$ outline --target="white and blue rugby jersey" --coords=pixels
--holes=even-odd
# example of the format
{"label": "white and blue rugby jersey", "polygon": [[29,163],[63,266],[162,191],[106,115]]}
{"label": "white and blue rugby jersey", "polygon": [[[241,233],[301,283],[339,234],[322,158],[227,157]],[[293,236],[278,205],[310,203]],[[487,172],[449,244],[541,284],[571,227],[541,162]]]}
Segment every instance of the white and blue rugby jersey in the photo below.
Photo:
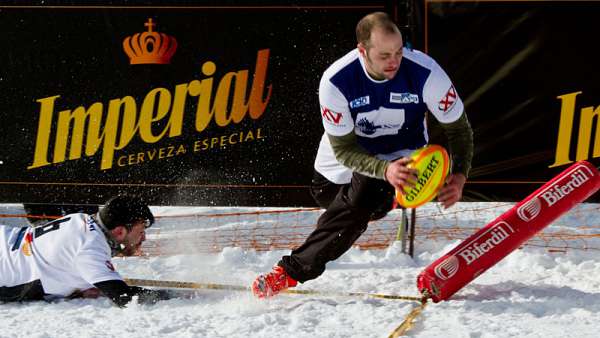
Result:
{"label": "white and blue rugby jersey", "polygon": [[51,296],[66,297],[78,290],[84,290],[92,287],[96,283],[109,280],[122,280],[121,276],[115,270],[111,261],[111,251],[104,234],[94,220],[88,214],[71,214],[42,226],[17,228],[0,225],[0,286],[14,286],[40,280],[45,292]]}
{"label": "white and blue rugby jersey", "polygon": [[463,112],[463,104],[447,74],[432,58],[421,52],[404,48],[400,66],[395,78],[388,80],[375,80],[367,72],[364,61],[356,48],[332,64],[324,73],[320,83],[319,94],[322,120],[325,132],[321,140],[315,163],[315,169],[330,181],[340,184],[349,183],[352,175],[352,170],[342,165],[336,159],[326,134],[342,136],[352,132],[356,134],[359,145],[371,154],[381,159],[390,160],[405,156],[428,143],[428,137],[425,119],[425,113],[429,110],[440,123],[450,123],[459,119]]}

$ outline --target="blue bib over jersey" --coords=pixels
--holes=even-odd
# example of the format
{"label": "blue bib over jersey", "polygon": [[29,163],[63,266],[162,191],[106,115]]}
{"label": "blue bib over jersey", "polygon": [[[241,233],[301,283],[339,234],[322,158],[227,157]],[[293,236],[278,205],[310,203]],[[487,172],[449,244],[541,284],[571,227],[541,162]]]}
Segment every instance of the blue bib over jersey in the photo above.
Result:
{"label": "blue bib over jersey", "polygon": [[[450,123],[456,121],[463,113],[463,104],[448,76],[432,58],[421,52],[404,48],[400,66],[394,78],[387,80],[375,80],[367,73],[363,59],[356,48],[335,62],[326,70],[321,80],[319,91],[322,119],[326,134],[341,136],[352,132],[356,134],[359,145],[371,154],[380,158],[390,160],[404,156],[428,143],[428,137],[425,119],[426,112],[430,111],[434,117],[442,123]],[[315,169],[331,181],[342,184],[350,181],[352,171],[336,161],[327,137],[323,135],[315,163]]]}

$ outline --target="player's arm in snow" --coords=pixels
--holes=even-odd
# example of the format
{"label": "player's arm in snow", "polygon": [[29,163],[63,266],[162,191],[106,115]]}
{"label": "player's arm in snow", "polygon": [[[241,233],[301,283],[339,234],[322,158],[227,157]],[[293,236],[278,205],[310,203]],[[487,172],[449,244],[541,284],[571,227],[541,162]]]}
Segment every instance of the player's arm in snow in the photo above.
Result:
{"label": "player's arm in snow", "polygon": [[139,304],[154,304],[159,301],[171,298],[169,293],[165,290],[152,290],[128,285],[122,280],[109,280],[94,284],[94,286],[100,290],[103,294],[114,302],[118,307],[123,307],[132,301],[133,297],[137,295]]}
{"label": "player's arm in snow", "polygon": [[[138,299],[138,303],[149,304],[157,303],[157,301],[169,298],[165,291],[161,290],[151,290],[127,285],[123,279],[114,267],[111,261],[112,255],[110,247],[107,243],[105,235],[97,228],[88,226],[85,229],[85,237],[84,242],[78,252],[75,262],[76,268],[82,278],[100,291],[100,293],[112,300],[118,306],[123,307],[132,300],[135,295]],[[92,297],[98,295],[88,289],[81,293],[82,297]]]}

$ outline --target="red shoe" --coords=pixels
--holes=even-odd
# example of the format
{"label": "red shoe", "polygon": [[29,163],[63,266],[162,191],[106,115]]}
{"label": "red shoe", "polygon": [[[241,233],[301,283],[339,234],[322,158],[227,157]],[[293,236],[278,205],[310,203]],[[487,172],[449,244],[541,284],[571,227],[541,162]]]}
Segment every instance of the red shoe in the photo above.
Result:
{"label": "red shoe", "polygon": [[260,298],[271,297],[291,287],[295,287],[298,282],[289,276],[285,271],[283,267],[277,265],[273,267],[273,271],[264,275],[260,275],[252,284],[252,290],[255,296]]}

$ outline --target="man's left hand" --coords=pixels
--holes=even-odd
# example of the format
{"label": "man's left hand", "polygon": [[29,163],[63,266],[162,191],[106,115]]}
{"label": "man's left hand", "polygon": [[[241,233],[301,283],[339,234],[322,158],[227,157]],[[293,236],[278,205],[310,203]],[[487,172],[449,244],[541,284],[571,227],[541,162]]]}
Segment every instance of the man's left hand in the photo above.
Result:
{"label": "man's left hand", "polygon": [[93,299],[98,298],[103,295],[102,294],[100,290],[96,288],[93,287],[85,290],[78,290],[74,292],[66,298],[73,299],[78,298],[82,298]]}
{"label": "man's left hand", "polygon": [[464,185],[466,181],[466,177],[462,174],[456,173],[458,174],[452,174],[447,177],[444,185],[438,193],[437,200],[442,203],[444,208],[449,208],[457,202],[462,198],[462,193]]}

